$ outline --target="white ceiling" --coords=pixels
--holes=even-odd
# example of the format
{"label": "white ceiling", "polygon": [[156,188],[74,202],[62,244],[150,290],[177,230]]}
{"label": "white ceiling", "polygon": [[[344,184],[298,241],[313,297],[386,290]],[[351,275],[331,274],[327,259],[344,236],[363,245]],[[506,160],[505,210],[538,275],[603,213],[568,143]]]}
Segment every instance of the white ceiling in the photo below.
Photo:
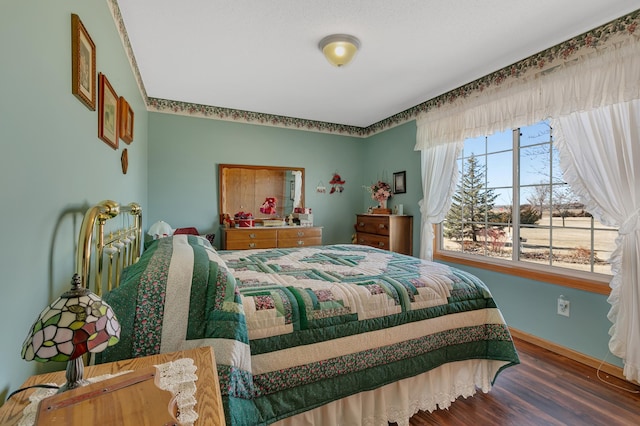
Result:
{"label": "white ceiling", "polygon": [[[362,127],[368,126],[640,8],[639,0],[323,0],[253,0],[117,0],[147,94],[150,97]],[[316,45],[322,37],[335,33],[348,33],[361,39],[361,49],[351,64],[341,68],[330,66]]]}

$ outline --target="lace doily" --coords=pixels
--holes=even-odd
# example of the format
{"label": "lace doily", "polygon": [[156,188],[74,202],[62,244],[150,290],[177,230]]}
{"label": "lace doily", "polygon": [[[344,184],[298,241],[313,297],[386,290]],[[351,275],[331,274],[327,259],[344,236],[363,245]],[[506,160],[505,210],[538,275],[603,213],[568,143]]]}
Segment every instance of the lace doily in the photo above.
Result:
{"label": "lace doily", "polygon": [[[197,401],[195,397],[197,376],[196,371],[197,368],[191,358],[182,358],[175,361],[157,365],[159,387],[164,390],[170,391],[175,397],[178,409],[178,421],[185,426],[192,426],[198,416],[194,408]],[[35,423],[40,401],[56,394],[57,389],[50,389],[42,388],[37,390],[29,396],[30,403],[23,409],[23,415],[17,426],[33,426]],[[91,383],[94,383],[132,372],[132,369],[114,374],[110,374],[84,379]],[[50,385],[60,385],[55,383],[47,383]]]}

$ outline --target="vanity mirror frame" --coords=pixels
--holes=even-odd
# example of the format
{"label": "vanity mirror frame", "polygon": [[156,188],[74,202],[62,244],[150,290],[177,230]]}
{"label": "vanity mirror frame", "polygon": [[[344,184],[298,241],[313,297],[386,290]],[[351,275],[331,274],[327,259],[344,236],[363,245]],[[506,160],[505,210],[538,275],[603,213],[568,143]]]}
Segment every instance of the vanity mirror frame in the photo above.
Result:
{"label": "vanity mirror frame", "polygon": [[[302,167],[280,166],[254,165],[236,164],[219,164],[218,169],[218,185],[219,201],[220,223],[222,224],[225,213],[233,216],[236,212],[233,208],[229,209],[227,206],[228,195],[226,193],[227,188],[240,187],[236,184],[226,182],[227,170],[232,169],[245,169],[253,171],[259,170],[276,171],[282,172],[291,171],[301,171],[301,177],[300,200],[299,207],[304,208],[305,190],[305,169]],[[282,183],[283,193],[282,199],[277,202],[285,204],[290,194],[290,181],[285,178]],[[267,219],[271,216],[261,214],[258,209],[259,206],[250,206],[245,209],[251,212],[258,223],[263,219]],[[264,200],[266,197],[273,196],[273,194],[263,194],[255,196],[256,200]],[[283,212],[283,216],[292,212]],[[241,185],[247,185],[244,181]]]}

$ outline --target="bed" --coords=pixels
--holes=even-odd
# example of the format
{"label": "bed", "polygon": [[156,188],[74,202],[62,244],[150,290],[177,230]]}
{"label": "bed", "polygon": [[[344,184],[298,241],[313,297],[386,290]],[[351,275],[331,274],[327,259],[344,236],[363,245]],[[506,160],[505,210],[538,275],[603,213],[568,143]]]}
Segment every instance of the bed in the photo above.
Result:
{"label": "bed", "polygon": [[487,287],[475,276],[447,266],[365,246],[347,244],[301,248],[230,251],[216,251],[203,236],[177,235],[148,243],[139,260],[122,271],[120,285],[102,296],[117,313],[122,329],[120,342],[98,355],[98,363],[210,345],[214,348],[227,425],[267,425],[327,424],[386,425],[391,421],[405,426],[417,411],[447,408],[458,396],[471,397],[478,389],[488,392],[500,371],[519,362],[508,328]]}

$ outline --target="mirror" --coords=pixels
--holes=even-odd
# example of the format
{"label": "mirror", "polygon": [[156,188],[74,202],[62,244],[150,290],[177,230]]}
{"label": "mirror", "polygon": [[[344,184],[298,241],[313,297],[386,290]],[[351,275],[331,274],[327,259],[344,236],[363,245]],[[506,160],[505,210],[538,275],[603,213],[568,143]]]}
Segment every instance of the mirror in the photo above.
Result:
{"label": "mirror", "polygon": [[[219,173],[220,217],[228,213],[232,218],[236,212],[250,212],[255,219],[283,218],[293,212],[295,207],[304,208],[304,168],[296,167],[263,166],[255,165],[219,164]],[[267,198],[276,198],[275,206],[267,202]]]}

